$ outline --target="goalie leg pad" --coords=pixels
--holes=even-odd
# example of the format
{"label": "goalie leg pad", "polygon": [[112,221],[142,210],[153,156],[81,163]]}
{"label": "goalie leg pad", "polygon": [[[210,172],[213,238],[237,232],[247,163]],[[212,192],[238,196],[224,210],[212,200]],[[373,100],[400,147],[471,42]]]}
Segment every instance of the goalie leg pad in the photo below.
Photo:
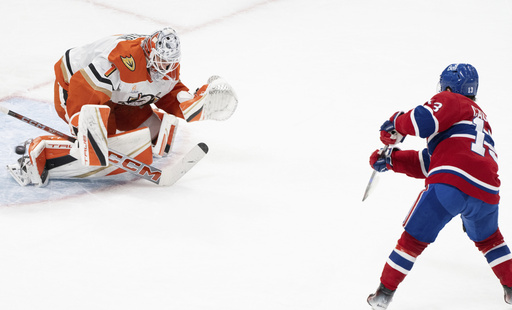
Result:
{"label": "goalie leg pad", "polygon": [[[21,186],[25,186],[31,184],[38,186],[45,186],[50,179],[94,178],[120,174],[127,172],[120,168],[110,165],[103,167],[85,166],[80,163],[80,151],[76,144],[60,137],[47,135],[36,138],[30,143],[28,154],[20,158],[15,164],[7,165],[8,171]],[[150,132],[148,128],[140,128],[134,130],[114,135],[108,138],[109,146],[113,149],[148,165],[152,164],[153,158],[152,154]],[[123,164],[128,168],[136,169],[136,164],[127,158]]]}
{"label": "goalie leg pad", "polygon": [[178,120],[176,116],[164,112],[161,122],[159,131],[158,136],[152,148],[153,156],[158,157],[167,156],[170,152],[172,148],[177,130]]}
{"label": "goalie leg pad", "polygon": [[[139,161],[148,165],[152,165],[153,159],[152,148],[150,130],[146,127],[114,135],[109,138],[109,144],[112,149],[123,154],[131,157]],[[129,160],[123,162],[123,165],[128,168],[137,169],[136,165]],[[127,172],[125,170],[118,168],[107,174],[108,175],[113,175]],[[113,156],[113,160],[117,160],[119,159]],[[110,167],[116,168],[112,164]]]}
{"label": "goalie leg pad", "polygon": [[86,166],[99,166],[104,167],[108,166],[108,150],[107,129],[108,119],[110,112],[110,107],[103,105],[84,105],[81,109],[78,121],[78,132],[77,137],[80,154],[81,163]]}
{"label": "goalie leg pad", "polygon": [[69,154],[69,150],[74,144],[62,138],[54,136],[41,136],[34,139],[30,144],[28,154],[21,157],[16,164],[8,165],[7,168],[13,178],[22,186],[32,184],[38,186],[46,186],[49,180],[49,176],[47,164],[47,160],[57,157]]}

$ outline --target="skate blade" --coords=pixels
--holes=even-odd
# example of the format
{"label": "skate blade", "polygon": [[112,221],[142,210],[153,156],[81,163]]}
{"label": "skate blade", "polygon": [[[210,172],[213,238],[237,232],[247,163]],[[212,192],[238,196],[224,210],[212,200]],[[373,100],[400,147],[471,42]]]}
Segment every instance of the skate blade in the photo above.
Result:
{"label": "skate blade", "polygon": [[20,186],[25,186],[29,184],[30,182],[28,175],[24,178],[20,173],[19,167],[17,164],[13,164],[11,165],[7,165],[6,167],[10,174],[17,182]]}

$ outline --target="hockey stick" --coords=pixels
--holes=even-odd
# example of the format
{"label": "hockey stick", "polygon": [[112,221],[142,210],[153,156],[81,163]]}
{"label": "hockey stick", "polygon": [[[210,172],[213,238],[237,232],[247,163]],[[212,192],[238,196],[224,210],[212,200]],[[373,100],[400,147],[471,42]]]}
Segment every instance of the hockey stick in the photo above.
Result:
{"label": "hockey stick", "polygon": [[[201,159],[205,156],[208,151],[208,146],[204,143],[199,143],[181,159],[179,163],[166,169],[162,170],[150,165],[146,164],[112,149],[109,147],[109,162],[114,166],[122,169],[137,176],[162,186],[168,186],[173,184],[187,172]],[[30,125],[65,139],[71,142],[75,142],[76,138],[63,133],[36,121],[15,112],[5,107],[0,105],[0,112],[9,115]]]}
{"label": "hockey stick", "polygon": [[[368,196],[372,187],[373,182],[377,172],[376,170],[373,170],[370,179],[366,188],[364,194],[362,201],[366,201],[365,200]],[[385,145],[381,152],[381,155],[379,156],[379,160],[380,159],[385,157],[385,152],[388,150],[389,146],[390,145]]]}

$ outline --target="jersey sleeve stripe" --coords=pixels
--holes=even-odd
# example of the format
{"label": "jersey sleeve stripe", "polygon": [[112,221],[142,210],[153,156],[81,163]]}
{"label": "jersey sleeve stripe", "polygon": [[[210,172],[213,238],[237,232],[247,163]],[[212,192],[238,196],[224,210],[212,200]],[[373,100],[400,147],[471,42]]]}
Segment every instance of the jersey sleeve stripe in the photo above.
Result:
{"label": "jersey sleeve stripe", "polygon": [[69,76],[72,76],[74,73],[71,67],[70,62],[70,53],[71,49],[70,49],[65,52],[65,64],[69,74]]}
{"label": "jersey sleeve stripe", "polygon": [[90,63],[88,67],[93,74],[97,81],[101,83],[106,84],[110,86],[110,89],[114,89],[113,88],[112,82],[108,79],[101,76],[94,65]]}
{"label": "jersey sleeve stripe", "polygon": [[[91,88],[97,91],[101,92],[110,98],[112,97],[112,85],[106,84],[99,82],[97,78],[94,75],[94,73],[87,69],[81,69],[80,71],[84,78]],[[93,74],[88,74],[88,71],[92,73]]]}

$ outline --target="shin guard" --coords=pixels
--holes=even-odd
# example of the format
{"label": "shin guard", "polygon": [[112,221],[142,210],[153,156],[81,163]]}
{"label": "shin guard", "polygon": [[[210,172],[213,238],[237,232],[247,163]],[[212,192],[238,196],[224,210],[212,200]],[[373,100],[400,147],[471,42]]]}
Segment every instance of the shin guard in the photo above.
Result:
{"label": "shin guard", "polygon": [[499,280],[501,284],[510,287],[512,286],[512,254],[503,237],[499,229],[496,232],[486,239],[479,242],[475,242],[475,244],[479,250],[483,253],[489,265]]}
{"label": "shin guard", "polygon": [[428,243],[418,241],[408,233],[404,231],[395,248],[392,252],[387,260],[380,279],[382,284],[388,289],[393,291],[397,289],[398,285],[403,281],[408,273],[412,268],[416,259],[428,245]]}

